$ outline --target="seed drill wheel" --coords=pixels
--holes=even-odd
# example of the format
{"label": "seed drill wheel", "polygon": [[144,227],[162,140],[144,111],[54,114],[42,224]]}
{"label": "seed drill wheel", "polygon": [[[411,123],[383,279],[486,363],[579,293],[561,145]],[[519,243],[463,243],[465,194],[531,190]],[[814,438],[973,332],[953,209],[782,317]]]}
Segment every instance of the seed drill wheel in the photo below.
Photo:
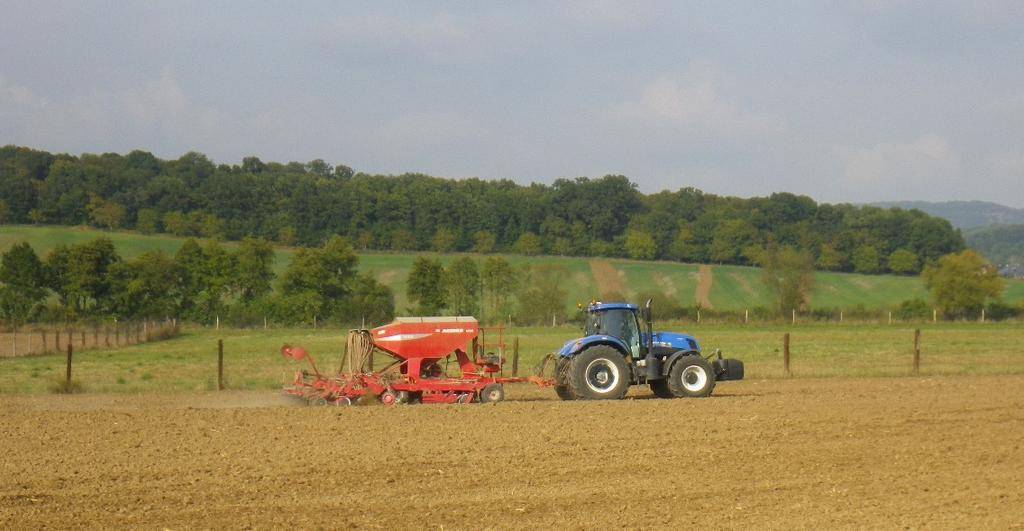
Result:
{"label": "seed drill wheel", "polygon": [[570,390],[578,399],[621,399],[627,392],[629,385],[629,369],[622,353],[612,347],[605,345],[596,345],[586,349],[572,358],[570,367],[568,381]]}
{"label": "seed drill wheel", "polygon": [[504,400],[505,395],[502,384],[497,383],[492,383],[485,386],[479,393],[479,401],[482,403],[488,403],[499,402]]}
{"label": "seed drill wheel", "polygon": [[711,394],[715,386],[715,376],[710,363],[699,355],[688,355],[680,358],[674,363],[669,373],[668,386],[672,394],[677,397],[706,397]]}
{"label": "seed drill wheel", "polygon": [[407,403],[409,398],[408,392],[404,391],[396,391],[389,389],[380,395],[380,402],[385,405],[398,405]]}

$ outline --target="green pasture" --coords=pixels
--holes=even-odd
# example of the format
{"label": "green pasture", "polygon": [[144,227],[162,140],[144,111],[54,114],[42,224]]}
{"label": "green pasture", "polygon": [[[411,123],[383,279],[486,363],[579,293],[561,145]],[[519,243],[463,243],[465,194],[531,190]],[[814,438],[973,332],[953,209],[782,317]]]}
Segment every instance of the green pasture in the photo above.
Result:
{"label": "green pasture", "polygon": [[[571,310],[576,304],[600,297],[602,293],[616,292],[633,301],[645,293],[664,293],[686,306],[694,306],[698,266],[671,262],[655,262],[618,259],[598,259],[608,264],[618,273],[618,288],[599,282],[593,275],[591,259],[575,257],[502,255],[516,267],[539,264],[558,266],[564,269],[562,286],[567,292],[566,307]],[[867,275],[816,271],[810,305],[817,308],[851,308],[860,305],[867,309],[883,310],[890,309],[907,299],[928,297],[920,278],[915,276]],[[0,225],[0,253],[19,241],[28,241],[41,256],[57,245],[86,242],[100,236],[110,237],[123,257],[130,258],[151,250],[160,250],[169,254],[175,253],[184,240],[173,236],[104,231],[75,227]],[[715,310],[733,311],[772,306],[772,297],[761,281],[761,269],[751,267],[711,265],[712,277],[710,300]],[[406,294],[406,279],[412,263],[418,255],[436,257],[446,264],[459,254],[363,252],[359,256],[361,270],[370,271],[379,280],[394,289],[397,313],[406,313],[409,304]],[[1007,281],[1003,299],[1010,303],[1024,302],[1024,280]],[[288,265],[294,249],[278,246],[274,271],[281,274]],[[483,260],[479,255],[468,255]]]}
{"label": "green pasture", "polygon": [[[727,357],[743,359],[749,379],[783,378],[782,334],[790,332],[792,377],[890,377],[911,375],[913,328],[921,328],[922,377],[968,374],[1024,374],[1024,328],[1018,323],[861,324],[749,325],[660,323],[656,328],[695,334],[708,355],[719,347]],[[160,342],[118,348],[77,352],[74,356],[73,377],[86,393],[138,393],[171,391],[190,392],[216,389],[217,339],[224,339],[226,380],[228,389],[265,390],[279,389],[291,378],[297,363],[279,356],[279,348],[285,343],[303,346],[312,353],[322,371],[337,370],[344,343],[344,331],[299,329],[214,330],[207,328],[190,328],[176,338]],[[61,353],[42,356],[0,359],[0,394],[47,394],[64,378],[65,358]],[[546,355],[580,333],[574,326],[507,329],[509,346],[514,336],[520,338],[520,373],[526,373]]]}

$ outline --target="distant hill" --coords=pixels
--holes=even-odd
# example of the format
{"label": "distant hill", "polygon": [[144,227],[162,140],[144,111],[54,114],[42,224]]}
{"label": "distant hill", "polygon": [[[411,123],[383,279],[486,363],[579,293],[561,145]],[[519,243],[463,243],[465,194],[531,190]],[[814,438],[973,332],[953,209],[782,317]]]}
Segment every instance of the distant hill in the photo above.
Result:
{"label": "distant hill", "polygon": [[1003,225],[1024,224],[1024,209],[1013,208],[995,203],[982,201],[956,201],[938,202],[916,201],[897,201],[893,202],[877,202],[870,205],[886,208],[895,207],[906,209],[918,209],[930,215],[944,218],[950,221],[952,225],[963,230],[992,225]]}
{"label": "distant hill", "polygon": [[968,246],[978,251],[995,264],[1000,266],[1006,276],[1019,276],[1024,275],[1024,224],[1016,225],[996,225],[977,228],[965,231],[964,235]]}

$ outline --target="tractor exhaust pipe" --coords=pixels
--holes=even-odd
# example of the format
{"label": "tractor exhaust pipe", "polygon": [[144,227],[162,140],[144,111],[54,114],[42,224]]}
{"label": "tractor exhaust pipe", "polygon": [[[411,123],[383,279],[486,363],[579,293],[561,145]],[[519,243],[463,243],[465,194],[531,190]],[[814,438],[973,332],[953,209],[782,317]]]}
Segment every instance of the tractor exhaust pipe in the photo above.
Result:
{"label": "tractor exhaust pipe", "polygon": [[661,359],[654,355],[653,346],[653,334],[652,313],[651,309],[652,299],[648,299],[645,305],[644,314],[646,329],[646,354],[645,359],[646,377],[647,381],[661,379],[662,375]]}

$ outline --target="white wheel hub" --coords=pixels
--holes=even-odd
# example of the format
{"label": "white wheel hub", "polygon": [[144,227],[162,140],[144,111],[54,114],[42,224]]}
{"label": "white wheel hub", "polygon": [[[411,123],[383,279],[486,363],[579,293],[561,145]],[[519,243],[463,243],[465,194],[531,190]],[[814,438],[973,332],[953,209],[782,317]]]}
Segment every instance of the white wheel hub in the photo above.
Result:
{"label": "white wheel hub", "polygon": [[606,359],[600,358],[592,361],[587,365],[585,372],[585,383],[590,390],[596,393],[605,394],[611,392],[616,386],[620,376],[618,367],[613,363]]}
{"label": "white wheel hub", "polygon": [[707,372],[700,366],[692,365],[685,368],[680,375],[681,384],[687,391],[694,392],[699,392],[706,386],[708,379]]}

